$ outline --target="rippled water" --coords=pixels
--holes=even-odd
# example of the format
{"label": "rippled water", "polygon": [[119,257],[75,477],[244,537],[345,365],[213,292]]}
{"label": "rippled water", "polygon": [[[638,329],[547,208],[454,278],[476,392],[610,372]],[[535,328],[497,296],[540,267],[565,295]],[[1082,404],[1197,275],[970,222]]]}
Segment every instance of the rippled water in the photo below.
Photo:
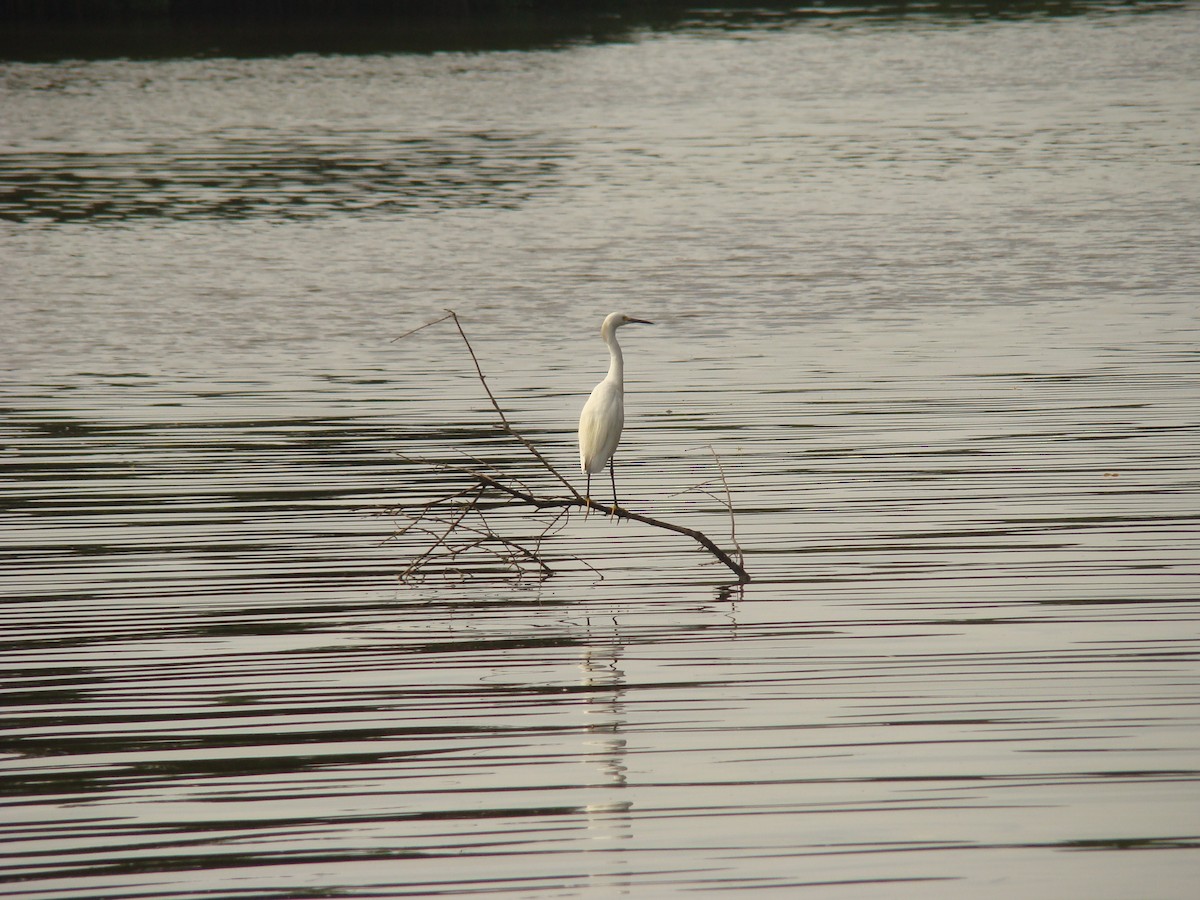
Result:
{"label": "rippled water", "polygon": [[[1141,5],[1014,16],[700,13],[620,40],[505,51],[7,63],[1,77],[0,569],[5,857],[0,894],[44,897],[662,896],[697,891],[843,897],[1189,897],[1200,870],[1198,398],[1196,122],[1200,113],[1200,16],[1194,6]],[[628,420],[617,476],[627,505],[733,543],[714,451],[728,479],[751,583],[742,588],[682,536],[576,515],[540,545],[553,576],[516,575],[486,547],[400,579],[428,543],[388,511],[462,486],[438,465],[477,456],[556,492],[496,423],[461,342],[448,323],[392,342],[448,306],[456,309],[512,422],[573,478],[576,410],[607,363],[595,328],[611,308],[655,320],[655,328],[626,329]],[[549,519],[502,507],[485,513],[498,534],[530,542]]]}

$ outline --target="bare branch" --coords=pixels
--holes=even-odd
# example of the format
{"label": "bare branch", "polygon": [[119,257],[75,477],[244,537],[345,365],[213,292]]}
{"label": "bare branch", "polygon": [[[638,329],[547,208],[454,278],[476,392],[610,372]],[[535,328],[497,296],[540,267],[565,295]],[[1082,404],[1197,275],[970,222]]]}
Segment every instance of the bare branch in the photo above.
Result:
{"label": "bare branch", "polygon": [[[687,536],[697,542],[733,571],[742,582],[750,582],[750,577],[742,565],[735,561],[702,532],[670,522],[630,511],[618,506],[605,507],[592,503],[593,508],[607,511],[609,515],[621,519],[631,520]],[[474,477],[483,485],[490,487],[538,509],[569,507],[587,508],[588,504],[583,498],[559,498],[541,497],[511,488],[482,473],[475,473]]]}
{"label": "bare branch", "polygon": [[470,355],[480,381],[493,407],[501,420],[504,431],[516,439],[556,478],[576,497],[580,496],[574,487],[552,464],[548,462],[538,450],[526,439],[513,429],[487,383],[476,355],[468,339],[457,315],[453,310],[447,310],[465,344]]}
{"label": "bare branch", "polygon": [[[443,495],[435,500],[413,505],[414,513],[402,506],[396,509],[412,520],[399,534],[415,530],[431,537],[434,543],[412,561],[400,578],[411,579],[436,558],[453,560],[469,551],[481,551],[501,560],[521,578],[528,563],[536,567],[543,578],[554,574],[541,555],[542,543],[564,527],[572,509],[606,509],[611,517],[638,522],[689,537],[732,571],[742,586],[751,580],[743,565],[744,556],[737,539],[731,492],[719,457],[710,445],[725,492],[724,503],[731,519],[731,538],[737,554],[736,560],[698,530],[617,507],[604,507],[586,500],[563,475],[528,440],[513,428],[487,383],[477,357],[454,310],[446,310],[448,315],[401,335],[396,341],[447,320],[453,321],[469,353],[480,382],[500,420],[503,431],[520,443],[549,474],[568,489],[570,497],[540,496],[516,478],[484,460],[472,459],[480,468],[476,469],[404,457],[408,461],[458,473],[471,481],[473,486]],[[481,500],[491,491],[510,501],[504,505],[525,505],[538,511],[558,510],[533,541],[532,550],[519,541],[500,536],[484,514]],[[473,539],[453,547],[447,540],[457,531],[477,536]],[[479,518],[479,528],[465,521],[471,514]],[[467,578],[465,569],[446,567],[443,572],[456,571]],[[602,578],[602,574],[584,560],[578,560]],[[437,523],[444,531],[428,527],[425,522]],[[434,514],[440,510],[453,511],[453,515]],[[706,488],[710,481],[706,481],[698,487]],[[702,491],[720,502],[712,493]],[[469,502],[458,504],[465,497]]]}
{"label": "bare branch", "polygon": [[[400,575],[402,579],[421,565],[422,561],[430,556],[439,546],[444,547],[449,551],[449,547],[446,543],[446,539],[469,512],[475,501],[470,505],[464,507],[458,517],[447,525],[446,529],[440,536],[429,532],[435,539],[434,544],[412,562],[406,571]],[[481,489],[476,494],[476,500],[483,493]]]}
{"label": "bare branch", "polygon": [[449,310],[447,315],[440,318],[424,324],[404,333],[393,339],[388,343],[395,343],[421,331],[454,317],[454,313]]}
{"label": "bare branch", "polygon": [[709,444],[709,449],[717,465],[721,481],[725,490],[725,503],[729,513],[730,521],[730,533],[731,541],[738,555],[739,563],[745,559],[736,534],[736,522],[731,492],[729,486],[721,460],[715,449]]}

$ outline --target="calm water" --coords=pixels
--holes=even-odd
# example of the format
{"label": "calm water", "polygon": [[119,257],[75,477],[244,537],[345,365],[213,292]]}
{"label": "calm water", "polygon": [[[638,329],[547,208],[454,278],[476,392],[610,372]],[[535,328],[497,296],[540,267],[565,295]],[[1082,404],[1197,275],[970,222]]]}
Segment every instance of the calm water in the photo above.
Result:
{"label": "calm water", "polygon": [[[51,898],[260,898],[409,896],[648,897],[700,892],[847,898],[1184,898],[1200,877],[1200,359],[1196,124],[1200,119],[1200,7],[1135,5],[1013,17],[699,13],[610,42],[558,41],[518,50],[6,63],[0,75],[0,596],[3,600],[3,896]],[[541,546],[554,576],[513,578],[484,551],[399,579],[427,543],[381,511],[451,492],[461,481],[433,464],[478,456],[555,491],[501,434],[457,335],[446,325],[391,343],[448,306],[460,312],[488,378],[514,422],[572,477],[576,410],[607,364],[598,321],[615,308],[659,324],[625,331],[629,420],[617,475],[629,507],[732,541],[712,451],[723,460],[752,583],[742,589],[684,538],[575,516]],[[512,539],[534,538],[548,520],[497,508],[489,523]]]}

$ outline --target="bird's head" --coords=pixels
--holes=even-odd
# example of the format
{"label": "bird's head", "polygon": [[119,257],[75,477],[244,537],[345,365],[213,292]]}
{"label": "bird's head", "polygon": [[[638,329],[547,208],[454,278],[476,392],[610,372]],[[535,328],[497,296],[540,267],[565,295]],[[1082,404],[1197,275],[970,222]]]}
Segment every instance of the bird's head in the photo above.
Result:
{"label": "bird's head", "polygon": [[608,315],[602,324],[601,333],[610,333],[617,328],[629,324],[655,324],[647,320],[632,317],[626,314],[618,312],[615,312]]}

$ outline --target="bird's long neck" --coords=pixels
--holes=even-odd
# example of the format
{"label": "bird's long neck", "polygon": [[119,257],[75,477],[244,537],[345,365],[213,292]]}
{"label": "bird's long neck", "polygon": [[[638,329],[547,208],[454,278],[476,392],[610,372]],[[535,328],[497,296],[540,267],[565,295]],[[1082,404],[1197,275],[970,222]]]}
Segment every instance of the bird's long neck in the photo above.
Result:
{"label": "bird's long neck", "polygon": [[623,385],[623,355],[614,330],[609,330],[602,335],[610,351],[610,364],[606,379],[619,385]]}

